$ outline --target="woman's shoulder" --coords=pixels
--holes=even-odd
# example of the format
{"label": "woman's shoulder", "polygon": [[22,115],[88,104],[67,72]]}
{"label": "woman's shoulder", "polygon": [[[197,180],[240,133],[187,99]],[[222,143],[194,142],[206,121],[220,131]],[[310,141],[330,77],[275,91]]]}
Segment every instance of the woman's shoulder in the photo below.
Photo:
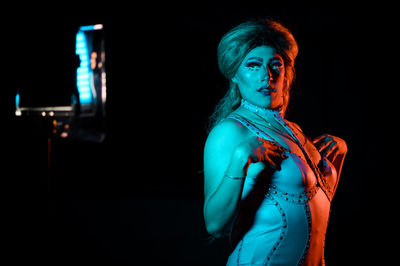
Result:
{"label": "woman's shoulder", "polygon": [[228,117],[220,121],[211,131],[209,135],[213,135],[212,136],[216,135],[226,137],[233,137],[233,138],[242,136],[244,137],[248,135],[248,131],[247,130],[239,121],[235,119],[230,116],[228,116]]}
{"label": "woman's shoulder", "polygon": [[212,142],[221,143],[226,143],[237,144],[241,142],[245,139],[249,137],[249,133],[247,129],[238,121],[228,116],[228,117],[220,121],[210,132],[207,139],[208,143]]}

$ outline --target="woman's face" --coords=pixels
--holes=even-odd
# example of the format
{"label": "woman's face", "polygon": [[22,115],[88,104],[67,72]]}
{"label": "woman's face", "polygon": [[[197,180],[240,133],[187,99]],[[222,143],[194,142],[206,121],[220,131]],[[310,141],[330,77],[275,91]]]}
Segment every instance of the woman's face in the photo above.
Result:
{"label": "woman's face", "polygon": [[260,107],[271,109],[276,109],[283,105],[283,96],[285,84],[285,71],[284,62],[281,56],[276,53],[274,49],[268,46],[259,46],[249,52],[239,67],[236,74],[231,81],[237,84],[242,97],[244,99],[250,103]]}

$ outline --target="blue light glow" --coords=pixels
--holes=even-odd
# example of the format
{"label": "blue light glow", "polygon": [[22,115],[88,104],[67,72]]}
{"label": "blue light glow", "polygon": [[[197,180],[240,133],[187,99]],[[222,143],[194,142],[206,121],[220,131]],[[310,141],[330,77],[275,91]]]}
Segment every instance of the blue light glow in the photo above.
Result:
{"label": "blue light glow", "polygon": [[20,94],[18,92],[15,97],[15,106],[18,107],[19,105],[20,98]]}
{"label": "blue light glow", "polygon": [[94,26],[96,25],[89,25],[85,26],[81,26],[80,29],[82,31],[87,31],[94,30]]}
{"label": "blue light glow", "polygon": [[[88,57],[89,59],[88,52],[87,43],[85,35],[82,30],[88,30],[88,29],[81,27],[80,31],[76,34],[76,49],[75,53],[79,56],[80,60],[80,65],[77,70],[77,86],[79,94],[80,104],[88,104],[92,103],[93,98],[90,87],[90,73],[89,64]],[[91,26],[84,26],[87,27],[93,27]]]}

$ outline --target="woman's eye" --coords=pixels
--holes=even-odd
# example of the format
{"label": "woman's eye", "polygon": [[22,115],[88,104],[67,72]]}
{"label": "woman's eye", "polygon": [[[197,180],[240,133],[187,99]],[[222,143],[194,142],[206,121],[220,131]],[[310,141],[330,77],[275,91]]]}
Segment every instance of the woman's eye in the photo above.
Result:
{"label": "woman's eye", "polygon": [[271,63],[270,66],[271,71],[276,72],[274,73],[279,74],[283,65],[281,62],[273,62],[275,63]]}
{"label": "woman's eye", "polygon": [[275,62],[275,63],[270,64],[271,68],[275,70],[279,70],[282,66],[283,65],[279,62]]}
{"label": "woman's eye", "polygon": [[250,69],[250,70],[254,70],[259,68],[259,66],[260,68],[262,64],[258,62],[248,62],[247,64],[246,62],[246,67]]}

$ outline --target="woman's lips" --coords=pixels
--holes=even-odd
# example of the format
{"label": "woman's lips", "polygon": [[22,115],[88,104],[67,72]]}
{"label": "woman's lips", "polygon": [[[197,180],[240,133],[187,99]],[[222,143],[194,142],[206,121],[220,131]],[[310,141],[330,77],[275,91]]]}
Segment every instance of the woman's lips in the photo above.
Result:
{"label": "woman's lips", "polygon": [[276,90],[269,87],[263,87],[257,90],[257,91],[266,96],[271,94],[272,92],[276,92]]}
{"label": "woman's lips", "polygon": [[267,96],[271,95],[272,91],[270,90],[259,90],[258,92],[265,96]]}

